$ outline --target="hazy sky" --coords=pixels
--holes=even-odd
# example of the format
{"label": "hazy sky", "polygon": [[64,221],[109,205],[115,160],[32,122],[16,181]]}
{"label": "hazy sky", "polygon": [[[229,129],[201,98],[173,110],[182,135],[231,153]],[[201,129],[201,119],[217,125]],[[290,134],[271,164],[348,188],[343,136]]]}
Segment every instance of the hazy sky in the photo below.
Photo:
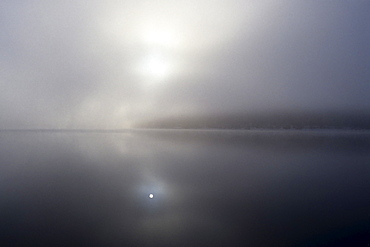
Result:
{"label": "hazy sky", "polygon": [[337,111],[370,110],[370,1],[362,0],[311,1],[215,0],[161,0],[49,1],[14,1],[2,0],[0,6],[0,128],[121,128],[133,126],[137,121],[172,116],[208,113],[228,113],[283,110],[306,111]]}

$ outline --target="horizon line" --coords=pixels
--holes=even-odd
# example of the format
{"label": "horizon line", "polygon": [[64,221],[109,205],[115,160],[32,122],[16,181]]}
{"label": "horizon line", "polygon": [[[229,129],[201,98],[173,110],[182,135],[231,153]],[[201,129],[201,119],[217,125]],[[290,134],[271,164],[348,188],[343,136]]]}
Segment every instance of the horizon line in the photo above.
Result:
{"label": "horizon line", "polygon": [[240,130],[245,131],[252,130],[250,131],[260,130],[283,131],[313,131],[328,130],[351,131],[370,131],[370,128],[324,128],[326,127],[320,128],[314,128],[316,127],[308,128],[255,128],[257,127],[251,128],[177,128],[131,128],[109,129],[102,129],[84,128],[80,129],[80,128],[75,129],[63,128],[20,128],[4,129],[0,129],[0,132],[91,132],[89,133],[98,132],[107,132],[105,133],[113,132],[121,132],[141,130],[199,130]]}

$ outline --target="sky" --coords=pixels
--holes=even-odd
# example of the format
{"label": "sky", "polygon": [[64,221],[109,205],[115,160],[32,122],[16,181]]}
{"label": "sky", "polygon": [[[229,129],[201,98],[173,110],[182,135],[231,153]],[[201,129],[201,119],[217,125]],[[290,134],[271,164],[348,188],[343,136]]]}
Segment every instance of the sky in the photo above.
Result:
{"label": "sky", "polygon": [[202,0],[152,1],[142,0],[70,1],[13,1],[3,0],[0,5],[0,129],[35,128],[130,128],[143,121],[171,117],[213,114],[286,111],[299,112],[370,112],[370,2],[365,0],[310,1],[298,0],[228,0]]}

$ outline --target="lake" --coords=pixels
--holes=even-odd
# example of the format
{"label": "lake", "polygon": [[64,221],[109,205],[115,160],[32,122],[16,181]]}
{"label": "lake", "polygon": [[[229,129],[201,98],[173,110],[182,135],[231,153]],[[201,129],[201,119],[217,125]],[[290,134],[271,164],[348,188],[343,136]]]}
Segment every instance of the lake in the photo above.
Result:
{"label": "lake", "polygon": [[261,130],[128,130],[119,131],[0,131],[0,246],[368,246],[370,239],[369,230],[370,206],[370,131],[308,130],[304,131],[286,130],[277,131]]}

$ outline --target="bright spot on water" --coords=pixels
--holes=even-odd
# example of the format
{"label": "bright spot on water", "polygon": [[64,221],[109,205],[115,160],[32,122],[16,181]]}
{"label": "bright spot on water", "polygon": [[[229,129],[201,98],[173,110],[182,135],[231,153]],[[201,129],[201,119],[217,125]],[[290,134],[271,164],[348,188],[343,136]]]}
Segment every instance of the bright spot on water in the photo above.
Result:
{"label": "bright spot on water", "polygon": [[149,198],[152,199],[154,198],[154,195],[153,194],[149,194]]}

